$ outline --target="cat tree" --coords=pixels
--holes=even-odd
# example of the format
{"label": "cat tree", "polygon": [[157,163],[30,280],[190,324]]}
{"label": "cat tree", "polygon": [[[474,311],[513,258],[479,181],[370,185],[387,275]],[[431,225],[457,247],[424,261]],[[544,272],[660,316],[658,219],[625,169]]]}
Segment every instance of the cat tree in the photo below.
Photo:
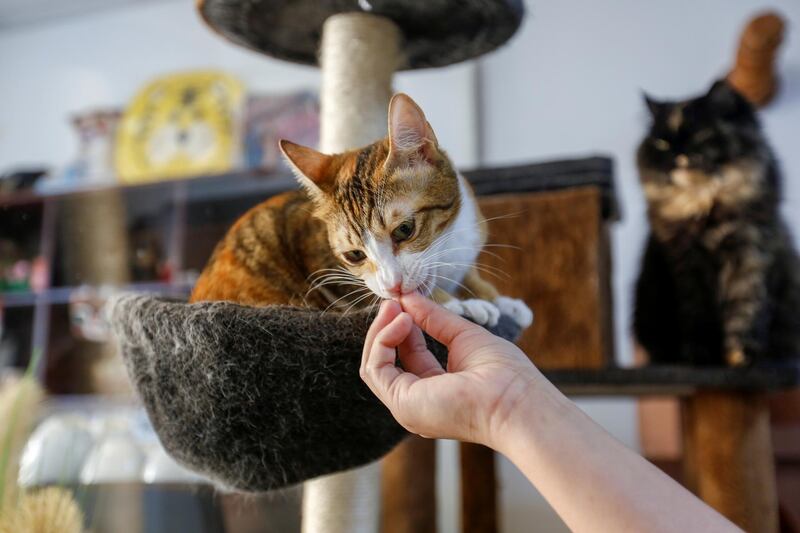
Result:
{"label": "cat tree", "polygon": [[[304,0],[292,1],[205,0],[199,4],[200,12],[209,25],[233,41],[277,58],[308,64],[319,64],[322,70],[320,150],[333,153],[365,145],[385,136],[387,108],[392,92],[392,78],[395,70],[442,66],[478,56],[502,44],[516,31],[524,11],[519,0],[491,0],[460,2],[436,0],[417,2],[390,0],[326,1]],[[307,532],[326,531],[373,531],[377,529],[380,504],[379,464],[374,463],[363,468],[310,481],[304,485],[303,530]]]}
{"label": "cat tree", "polygon": [[[249,490],[266,490],[376,460],[406,435],[356,380],[358,355],[369,316],[334,324],[317,313],[282,308],[249,308],[223,303],[186,305],[145,297],[126,297],[114,304],[114,322],[130,373],[164,445],[177,458],[234,487]],[[503,44],[516,32],[523,15],[522,0],[428,0],[422,3],[403,0],[199,0],[198,9],[209,26],[236,43],[279,59],[322,66],[321,151],[331,153],[362,146],[385,136],[387,109],[392,92],[392,76],[398,70],[443,66],[479,56]],[[377,530],[380,507],[379,463],[374,462],[363,467],[314,479],[304,484],[303,530],[307,532],[371,532]],[[326,392],[344,391],[339,398],[311,399],[291,396],[283,370],[301,379],[319,371],[330,381]],[[255,390],[240,391],[229,373],[256,372],[266,378]],[[194,404],[199,400],[209,409],[222,407],[214,400],[220,394],[233,394],[225,406],[226,416],[203,421],[203,409]],[[307,425],[316,423],[317,439],[304,438],[311,450],[291,450]],[[272,411],[258,416],[260,426],[247,428],[252,409],[248,401]],[[513,339],[519,332],[502,316],[500,334]],[[405,472],[420,462],[419,454],[411,453],[398,468]],[[204,439],[192,439],[192,417],[205,428]],[[324,459],[311,465],[296,460],[304,452],[307,457],[318,451]],[[280,408],[298,411],[298,416],[281,419]],[[433,460],[434,448],[426,445],[427,464]],[[280,428],[283,439],[262,432]],[[420,501],[418,505],[433,508],[433,501]],[[433,472],[427,471],[427,482],[432,486]],[[337,434],[346,436],[341,443],[334,442]],[[259,365],[273,365],[266,373]],[[227,363],[237,360],[236,371]],[[229,438],[232,449],[223,448]],[[281,330],[280,338],[269,334]]]}

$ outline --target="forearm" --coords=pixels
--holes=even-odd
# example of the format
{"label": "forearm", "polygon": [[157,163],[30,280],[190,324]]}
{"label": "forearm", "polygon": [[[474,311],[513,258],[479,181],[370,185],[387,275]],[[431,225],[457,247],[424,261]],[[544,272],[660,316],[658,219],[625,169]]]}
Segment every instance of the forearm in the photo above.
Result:
{"label": "forearm", "polygon": [[733,525],[639,455],[626,448],[587,416],[537,372],[531,392],[521,401],[495,441],[497,449],[511,460],[538,489],[572,530],[577,532],[642,531],[657,532],[738,531]]}

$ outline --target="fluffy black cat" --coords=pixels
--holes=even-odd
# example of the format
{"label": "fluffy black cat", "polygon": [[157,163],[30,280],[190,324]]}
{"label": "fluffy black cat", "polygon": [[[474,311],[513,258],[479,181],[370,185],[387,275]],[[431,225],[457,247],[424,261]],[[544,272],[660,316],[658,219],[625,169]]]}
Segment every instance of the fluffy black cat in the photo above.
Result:
{"label": "fluffy black cat", "polygon": [[638,149],[637,160],[651,228],[636,289],[634,333],[654,363],[680,363],[737,366],[793,357],[800,354],[800,267],[790,234],[779,215],[780,187],[779,170],[752,106],[726,82],[718,81],[702,97],[680,102],[658,102],[646,97],[653,125]]}

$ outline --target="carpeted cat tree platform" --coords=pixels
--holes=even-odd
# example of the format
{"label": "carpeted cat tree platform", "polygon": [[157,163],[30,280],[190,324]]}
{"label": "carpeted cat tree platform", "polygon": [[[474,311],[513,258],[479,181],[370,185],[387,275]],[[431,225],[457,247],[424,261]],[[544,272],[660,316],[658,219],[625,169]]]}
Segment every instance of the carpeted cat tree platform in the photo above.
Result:
{"label": "carpeted cat tree platform", "polygon": [[[314,478],[304,485],[303,530],[307,532],[368,532],[377,531],[381,493],[378,463],[326,477],[322,476],[375,461],[398,443],[406,435],[360,381],[358,370],[362,341],[370,319],[366,315],[341,316],[290,308],[250,308],[228,303],[183,304],[138,295],[118,299],[113,308],[114,325],[132,377],[164,446],[179,460],[232,487],[245,490],[266,490]],[[321,151],[332,153],[363,146],[384,136],[393,75],[396,70],[444,66],[479,56],[505,43],[516,31],[524,14],[521,0],[429,0],[422,2],[399,0],[199,0],[198,9],[208,25],[233,42],[280,59],[322,66]],[[504,317],[497,333],[514,339],[520,332]],[[413,505],[435,509],[433,502],[420,499]],[[411,457],[406,470],[422,463]],[[432,459],[432,446],[423,452]]]}

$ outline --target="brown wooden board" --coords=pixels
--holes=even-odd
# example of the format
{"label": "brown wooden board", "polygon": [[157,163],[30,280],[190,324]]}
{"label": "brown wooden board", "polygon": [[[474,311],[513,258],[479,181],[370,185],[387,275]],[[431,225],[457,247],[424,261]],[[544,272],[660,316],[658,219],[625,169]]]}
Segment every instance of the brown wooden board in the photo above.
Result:
{"label": "brown wooden board", "polygon": [[436,533],[436,440],[424,438],[413,434],[401,443],[383,459],[381,480],[382,486],[381,533]]}
{"label": "brown wooden board", "polygon": [[601,190],[592,186],[537,193],[506,194],[480,198],[480,207],[484,216],[488,219],[489,245],[479,259],[481,264],[506,273],[489,277],[502,293],[524,299],[535,313],[534,324],[522,336],[518,344],[540,368],[601,368],[611,359],[611,305],[608,294],[608,242],[601,213]]}
{"label": "brown wooden board", "polygon": [[499,530],[498,523],[498,511],[496,481],[495,452],[491,449],[480,444],[461,442],[460,447],[461,481],[462,504],[461,515],[462,533],[494,533]]}

